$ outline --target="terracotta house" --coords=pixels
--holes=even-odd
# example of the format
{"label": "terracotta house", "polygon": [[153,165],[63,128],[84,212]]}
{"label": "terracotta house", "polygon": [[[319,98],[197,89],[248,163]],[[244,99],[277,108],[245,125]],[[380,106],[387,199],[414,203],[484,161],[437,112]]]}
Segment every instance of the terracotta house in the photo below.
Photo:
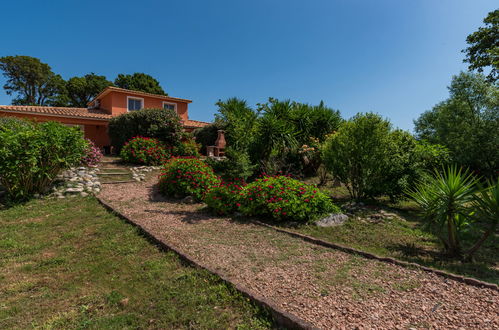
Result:
{"label": "terracotta house", "polygon": [[179,116],[185,130],[190,132],[197,128],[205,126],[210,123],[200,121],[190,120],[188,114],[188,106],[192,101],[190,100],[123,89],[115,87],[107,87],[88,104],[87,108],[56,107],[38,106],[24,106],[0,105],[0,116],[10,116],[33,119],[37,121],[56,121],[68,125],[81,127],[84,132],[85,137],[91,140],[99,147],[103,148],[110,145],[110,140],[107,132],[109,120],[113,117],[132,111],[138,111],[144,108],[161,108],[175,111]]}

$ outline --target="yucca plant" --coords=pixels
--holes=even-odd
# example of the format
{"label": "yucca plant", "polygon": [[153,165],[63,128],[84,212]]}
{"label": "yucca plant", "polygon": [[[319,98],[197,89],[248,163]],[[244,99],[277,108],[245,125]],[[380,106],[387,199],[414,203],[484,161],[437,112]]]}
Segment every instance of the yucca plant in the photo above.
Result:
{"label": "yucca plant", "polygon": [[480,186],[479,192],[475,196],[472,205],[474,212],[474,221],[481,222],[487,226],[487,228],[479,239],[466,253],[467,258],[471,259],[473,255],[480,247],[490,235],[494,233],[497,227],[499,220],[499,177],[496,182],[490,181],[489,180],[487,189]]}
{"label": "yucca plant", "polygon": [[462,256],[462,251],[459,238],[460,232],[466,229],[470,223],[473,203],[477,189],[477,179],[467,170],[458,169],[456,166],[450,166],[442,172],[436,171],[433,176],[429,176],[420,182],[412,189],[407,192],[410,197],[420,206],[423,218],[443,243],[448,253],[453,256]]}

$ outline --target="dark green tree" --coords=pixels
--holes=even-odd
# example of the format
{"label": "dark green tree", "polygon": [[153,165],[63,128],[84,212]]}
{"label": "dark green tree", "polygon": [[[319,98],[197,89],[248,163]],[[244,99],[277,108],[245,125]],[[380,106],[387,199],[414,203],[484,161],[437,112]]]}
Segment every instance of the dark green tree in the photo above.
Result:
{"label": "dark green tree", "polygon": [[450,95],[448,99],[436,105],[432,110],[424,112],[415,122],[415,130],[418,138],[427,140],[432,143],[437,143],[445,146],[450,150],[453,160],[460,166],[469,167],[473,170],[489,177],[494,177],[499,167],[499,122],[499,90],[496,84],[489,83],[482,74],[462,73],[453,77],[449,90]]}
{"label": "dark green tree", "polygon": [[112,86],[114,84],[112,82],[107,80],[105,76],[101,76],[91,73],[81,77],[73,77],[68,80],[65,87],[65,93],[67,97],[68,105],[74,107],[87,107],[87,103],[91,101],[95,96],[108,86]]}
{"label": "dark green tree", "polygon": [[488,76],[489,81],[496,82],[499,77],[499,9],[491,12],[488,15],[484,20],[485,26],[480,28],[475,32],[469,35],[466,40],[469,45],[470,46],[462,51],[466,54],[465,62],[469,62],[469,70],[476,70],[479,72],[483,72],[484,68],[489,68],[490,72]]}
{"label": "dark green tree", "polygon": [[145,92],[153,94],[163,95],[167,95],[167,94],[160,85],[160,84],[156,79],[149,75],[144,73],[135,73],[131,75],[127,74],[119,74],[113,83],[118,87],[133,90]]}
{"label": "dark green tree", "polygon": [[59,96],[64,89],[64,81],[60,75],[53,73],[50,66],[33,57],[15,55],[17,56],[6,56],[0,58],[0,68],[7,80],[3,87],[8,95],[16,95],[12,102],[14,105],[53,105],[58,103]]}

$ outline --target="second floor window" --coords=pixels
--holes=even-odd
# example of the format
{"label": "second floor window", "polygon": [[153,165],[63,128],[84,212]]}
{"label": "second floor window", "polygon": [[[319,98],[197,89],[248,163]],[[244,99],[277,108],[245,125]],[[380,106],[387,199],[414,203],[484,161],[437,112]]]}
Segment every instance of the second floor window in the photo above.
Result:
{"label": "second floor window", "polygon": [[139,110],[143,108],[143,99],[137,98],[130,98],[129,96],[128,101],[128,111],[132,111]]}
{"label": "second floor window", "polygon": [[166,109],[176,111],[176,104],[172,103],[163,102],[163,108]]}

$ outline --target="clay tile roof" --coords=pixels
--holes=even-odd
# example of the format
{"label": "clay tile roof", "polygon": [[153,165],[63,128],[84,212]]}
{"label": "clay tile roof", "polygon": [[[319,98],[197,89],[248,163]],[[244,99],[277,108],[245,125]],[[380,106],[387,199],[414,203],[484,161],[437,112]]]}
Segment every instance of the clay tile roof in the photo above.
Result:
{"label": "clay tile roof", "polygon": [[22,113],[31,114],[37,114],[57,117],[58,116],[80,118],[102,120],[108,120],[113,117],[103,110],[82,108],[62,107],[31,106],[22,106],[4,105],[0,105],[0,112]]}
{"label": "clay tile roof", "polygon": [[195,128],[200,128],[211,124],[211,123],[199,121],[193,120],[187,120],[182,122],[184,127]]}
{"label": "clay tile roof", "polygon": [[124,93],[131,95],[142,96],[147,96],[159,99],[174,101],[188,103],[192,103],[192,100],[185,99],[168,96],[156,94],[149,93],[145,92],[126,89],[116,87],[112,86],[109,86],[102,91],[93,99],[89,102],[88,101],[88,105],[90,105],[96,100],[100,99],[104,96],[113,91],[117,92]]}

